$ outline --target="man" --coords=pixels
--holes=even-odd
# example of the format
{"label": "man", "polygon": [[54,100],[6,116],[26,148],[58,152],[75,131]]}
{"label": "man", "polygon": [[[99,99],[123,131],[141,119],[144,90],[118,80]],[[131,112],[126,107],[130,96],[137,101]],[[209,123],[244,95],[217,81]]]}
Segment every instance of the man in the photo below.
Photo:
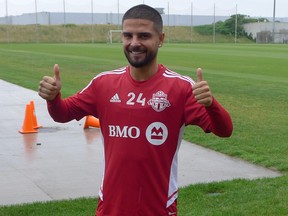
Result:
{"label": "man", "polygon": [[127,11],[123,18],[123,33],[122,37],[124,53],[129,62],[128,66],[112,71],[100,73],[80,92],[65,99],[61,99],[61,86],[60,73],[58,65],[54,66],[54,77],[44,77],[39,86],[39,95],[47,100],[49,113],[55,121],[66,122],[75,119],[79,120],[87,115],[92,115],[100,119],[101,125],[101,131],[104,143],[104,175],[99,194],[99,199],[96,216],[136,216],[140,215],[151,216],[177,215],[177,199],[178,195],[177,172],[177,156],[185,125],[199,125],[206,133],[211,132],[221,137],[229,137],[233,129],[231,118],[228,113],[216,100],[212,95],[208,83],[202,79],[202,69],[197,69],[197,84],[190,78],[175,73],[157,62],[157,54],[164,41],[163,25],[161,15],[154,9],[144,4],[135,6]]}

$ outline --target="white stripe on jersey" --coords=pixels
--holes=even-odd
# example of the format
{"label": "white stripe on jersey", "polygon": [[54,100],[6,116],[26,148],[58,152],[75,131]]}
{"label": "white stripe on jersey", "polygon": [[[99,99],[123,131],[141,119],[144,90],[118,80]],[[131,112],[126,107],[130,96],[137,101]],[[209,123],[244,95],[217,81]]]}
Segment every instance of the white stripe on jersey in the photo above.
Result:
{"label": "white stripe on jersey", "polygon": [[126,67],[121,67],[123,68],[116,69],[112,71],[107,71],[99,73],[98,75],[94,77],[86,87],[80,91],[80,94],[82,94],[91,84],[94,80],[102,76],[109,75],[120,75],[126,72]]}
{"label": "white stripe on jersey", "polygon": [[178,195],[178,152],[181,144],[184,131],[185,127],[185,124],[184,123],[180,129],[178,139],[177,148],[175,153],[173,159],[171,166],[170,173],[169,185],[168,198],[166,205],[166,209],[167,208],[177,199]]}
{"label": "white stripe on jersey", "polygon": [[187,76],[180,75],[180,74],[175,72],[168,69],[167,68],[163,74],[163,76],[170,78],[178,78],[184,80],[188,82],[192,85],[194,85],[196,82],[191,78]]}

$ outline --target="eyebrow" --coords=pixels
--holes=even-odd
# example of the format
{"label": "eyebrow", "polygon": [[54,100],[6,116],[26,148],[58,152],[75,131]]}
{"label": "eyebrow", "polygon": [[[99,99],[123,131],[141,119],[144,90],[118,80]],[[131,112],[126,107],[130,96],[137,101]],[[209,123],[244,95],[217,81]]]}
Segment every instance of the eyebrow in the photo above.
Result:
{"label": "eyebrow", "polygon": [[[136,33],[135,34],[139,35],[144,35],[142,34],[148,35],[152,35],[152,33],[150,32],[138,32]],[[124,31],[121,33],[126,35],[129,34],[133,34],[135,33],[132,32],[127,31]]]}

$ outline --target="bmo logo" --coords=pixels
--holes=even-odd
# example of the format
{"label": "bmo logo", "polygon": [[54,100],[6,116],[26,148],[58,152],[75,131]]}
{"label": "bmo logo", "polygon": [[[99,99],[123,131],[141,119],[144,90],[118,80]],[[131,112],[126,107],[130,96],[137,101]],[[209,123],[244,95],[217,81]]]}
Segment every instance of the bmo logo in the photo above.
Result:
{"label": "bmo logo", "polygon": [[162,145],[166,140],[168,136],[168,130],[166,126],[163,123],[159,122],[154,122],[147,127],[146,132],[146,137],[149,142],[153,145]]}
{"label": "bmo logo", "polygon": [[130,126],[132,127],[125,126],[121,128],[120,126],[109,125],[109,136],[112,137],[130,138],[135,139],[139,137],[140,135],[140,130],[139,128],[135,126]]}
{"label": "bmo logo", "polygon": [[[147,127],[146,132],[146,137],[147,141],[153,145],[154,145],[158,146],[163,144],[166,140],[168,136],[168,130],[166,126],[163,123],[159,122],[154,122]],[[135,126],[119,126],[109,125],[109,136],[111,137],[128,138],[135,139],[140,137],[141,132],[139,128]]]}

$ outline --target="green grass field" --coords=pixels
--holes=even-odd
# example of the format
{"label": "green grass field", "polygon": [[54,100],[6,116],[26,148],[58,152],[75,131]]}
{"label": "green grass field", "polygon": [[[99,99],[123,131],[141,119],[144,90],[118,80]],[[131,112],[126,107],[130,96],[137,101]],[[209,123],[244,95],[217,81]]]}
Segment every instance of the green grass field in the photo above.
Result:
{"label": "green grass field", "polygon": [[[230,215],[288,215],[288,123],[288,99],[288,45],[230,44],[166,44],[160,49],[159,62],[182,74],[188,75],[196,79],[195,71],[197,67],[203,67],[204,77],[209,83],[215,96],[230,112],[234,123],[234,132],[232,137],[228,139],[218,138],[211,134],[204,134],[199,128],[190,126],[185,129],[184,139],[248,161],[273,169],[281,171],[285,176],[273,179],[249,180],[237,180],[217,183],[192,185],[180,190],[179,207],[179,215]],[[0,44],[0,78],[7,81],[32,89],[36,91],[40,80],[44,75],[53,75],[52,67],[57,62],[61,69],[63,85],[62,90],[64,96],[68,96],[83,88],[94,76],[100,72],[123,66],[127,64],[120,45],[94,44]],[[93,198],[59,202],[39,203],[31,205],[4,207],[0,207],[0,215],[93,215],[97,201]],[[218,196],[209,196],[215,192]]]}

